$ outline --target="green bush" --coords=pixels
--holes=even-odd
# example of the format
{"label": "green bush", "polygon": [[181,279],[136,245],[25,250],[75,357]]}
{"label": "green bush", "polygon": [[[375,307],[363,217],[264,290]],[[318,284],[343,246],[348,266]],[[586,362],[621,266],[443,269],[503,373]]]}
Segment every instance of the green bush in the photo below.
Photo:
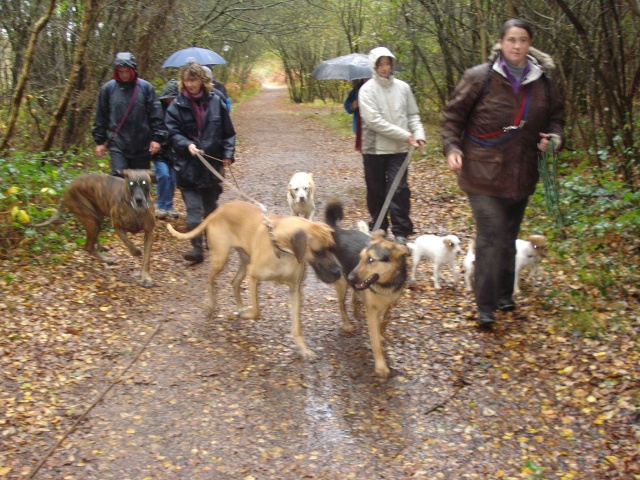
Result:
{"label": "green bush", "polygon": [[[636,296],[635,286],[640,284],[640,277],[635,268],[640,260],[635,242],[640,230],[640,193],[625,186],[617,172],[607,168],[595,168],[591,165],[583,164],[576,166],[565,164],[559,167],[560,205],[564,220],[564,227],[561,232],[553,223],[551,218],[545,216],[544,190],[541,184],[532,198],[530,208],[534,213],[531,220],[551,237],[553,244],[552,253],[565,268],[569,277],[566,282],[561,282],[554,294],[571,314],[565,315],[563,327],[589,336],[598,335],[603,329],[593,312],[615,309]],[[571,288],[566,289],[567,281]]]}
{"label": "green bush", "polygon": [[45,250],[53,252],[67,249],[69,239],[78,236],[65,227],[58,229],[49,228],[35,229],[32,225],[43,221],[52,215],[59,201],[61,194],[68,183],[77,175],[100,167],[90,154],[65,154],[51,153],[47,154],[11,152],[0,160],[0,257],[7,258],[10,252],[14,254],[21,252],[39,253]]}

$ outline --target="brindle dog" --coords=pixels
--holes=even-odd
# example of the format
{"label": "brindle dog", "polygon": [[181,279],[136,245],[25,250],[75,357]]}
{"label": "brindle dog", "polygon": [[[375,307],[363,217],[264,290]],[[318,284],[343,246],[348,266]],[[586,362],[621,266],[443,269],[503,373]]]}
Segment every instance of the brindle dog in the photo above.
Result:
{"label": "brindle dog", "polygon": [[154,238],[155,216],[155,209],[150,195],[151,175],[148,170],[125,170],[121,172],[125,178],[99,174],[85,174],[74,179],[67,188],[54,215],[46,221],[33,226],[38,227],[49,225],[60,218],[60,207],[64,207],[74,214],[83,225],[87,236],[84,248],[88,253],[103,263],[114,264],[113,260],[102,255],[96,247],[102,219],[109,216],[116,233],[134,256],[139,256],[143,253],[129,239],[127,232],[134,233],[144,230],[144,250],[140,286],[151,287],[153,283],[150,273],[150,261],[151,249]]}

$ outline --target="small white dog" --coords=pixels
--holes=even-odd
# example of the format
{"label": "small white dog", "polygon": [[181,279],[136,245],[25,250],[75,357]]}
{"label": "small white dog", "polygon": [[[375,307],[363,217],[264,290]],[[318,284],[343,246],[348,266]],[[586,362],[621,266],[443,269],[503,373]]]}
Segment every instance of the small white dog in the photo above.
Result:
{"label": "small white dog", "polygon": [[407,243],[407,247],[412,251],[412,267],[411,280],[415,282],[415,273],[420,260],[424,257],[433,262],[433,276],[435,289],[441,289],[439,278],[441,278],[440,269],[443,265],[448,265],[453,274],[454,284],[458,282],[459,274],[456,264],[456,257],[461,251],[459,238],[455,235],[449,235],[442,237],[428,234],[417,237],[414,242]]}
{"label": "small white dog", "polygon": [[520,293],[519,280],[524,269],[530,269],[527,281],[533,280],[537,274],[542,259],[546,254],[547,239],[541,235],[529,235],[526,240],[516,239],[516,246],[515,276],[514,283],[514,293]]}
{"label": "small white dog", "polygon": [[315,209],[314,194],[315,196],[315,186],[312,173],[302,172],[296,172],[291,178],[289,182],[287,194],[287,200],[293,215],[298,216],[302,216],[310,220],[313,220]]}
{"label": "small white dog", "polygon": [[475,260],[475,240],[471,239],[467,252],[463,260],[463,264],[465,284],[467,291],[472,291],[474,284]]}

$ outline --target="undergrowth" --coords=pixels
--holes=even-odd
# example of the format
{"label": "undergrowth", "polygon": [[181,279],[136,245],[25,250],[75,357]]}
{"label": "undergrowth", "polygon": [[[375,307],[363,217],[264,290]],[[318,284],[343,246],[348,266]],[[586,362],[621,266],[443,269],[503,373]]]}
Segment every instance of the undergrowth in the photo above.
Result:
{"label": "undergrowth", "polygon": [[[70,243],[82,242],[83,236],[73,221],[69,224],[62,222],[61,228],[35,228],[31,225],[44,221],[52,215],[55,208],[66,185],[79,174],[97,170],[103,166],[97,164],[92,156],[88,154],[55,153],[43,154],[12,151],[0,160],[0,259],[23,257],[36,262],[44,250],[50,254],[49,258],[55,261],[68,250]],[[11,272],[6,272],[5,276],[11,276]]]}
{"label": "undergrowth", "polygon": [[[590,337],[596,337],[604,332],[628,328],[628,321],[638,314],[637,309],[640,299],[640,276],[636,270],[640,262],[640,193],[624,185],[616,171],[596,168],[585,163],[576,166],[567,162],[559,166],[560,205],[564,227],[559,227],[545,212],[544,188],[540,184],[531,199],[528,215],[540,230],[546,232],[552,244],[550,255],[555,256],[558,264],[566,266],[566,270],[550,272],[550,275],[567,275],[566,282],[562,282],[564,288],[556,287],[554,293],[555,299],[563,305],[565,312],[558,321],[559,327]],[[640,333],[640,326],[637,319],[630,324],[635,326],[635,334]]]}

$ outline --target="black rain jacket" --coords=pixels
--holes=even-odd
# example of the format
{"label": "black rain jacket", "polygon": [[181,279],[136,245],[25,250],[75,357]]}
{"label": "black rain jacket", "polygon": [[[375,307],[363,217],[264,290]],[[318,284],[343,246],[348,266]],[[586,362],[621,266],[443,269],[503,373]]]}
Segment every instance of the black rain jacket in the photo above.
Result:
{"label": "black rain jacket", "polygon": [[[167,134],[164,124],[164,113],[159,99],[152,85],[148,82],[138,77],[137,66],[133,55],[126,53],[119,53],[114,63],[114,68],[124,66],[132,68],[135,73],[135,81],[128,83],[120,82],[113,79],[102,86],[99,93],[92,134],[97,145],[101,145],[110,140],[108,147],[113,144],[127,157],[133,158],[148,155],[150,142],[155,141],[161,144],[166,140]],[[114,135],[126,112],[137,82],[138,86],[135,100],[124,122],[114,137]]]}
{"label": "black rain jacket", "polygon": [[218,95],[205,92],[203,100],[208,104],[202,120],[202,133],[199,138],[197,124],[195,116],[188,100],[182,93],[173,101],[167,110],[165,121],[169,136],[169,143],[176,153],[174,165],[176,172],[176,183],[179,188],[189,189],[207,187],[219,184],[221,181],[211,172],[206,167],[197,156],[189,155],[188,146],[193,143],[206,154],[205,160],[218,171],[223,169],[222,158],[234,159],[236,133],[224,101]]}

